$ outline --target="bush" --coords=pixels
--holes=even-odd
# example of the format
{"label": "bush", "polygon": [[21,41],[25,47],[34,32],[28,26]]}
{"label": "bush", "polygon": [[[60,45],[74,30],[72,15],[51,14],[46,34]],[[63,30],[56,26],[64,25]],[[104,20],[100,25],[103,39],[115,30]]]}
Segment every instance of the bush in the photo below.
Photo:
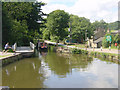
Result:
{"label": "bush", "polygon": [[72,49],[72,53],[76,54],[80,54],[81,52],[81,50],[74,48]]}
{"label": "bush", "polygon": [[72,53],[77,54],[88,54],[88,51],[79,49],[74,48],[73,50],[72,48]]}

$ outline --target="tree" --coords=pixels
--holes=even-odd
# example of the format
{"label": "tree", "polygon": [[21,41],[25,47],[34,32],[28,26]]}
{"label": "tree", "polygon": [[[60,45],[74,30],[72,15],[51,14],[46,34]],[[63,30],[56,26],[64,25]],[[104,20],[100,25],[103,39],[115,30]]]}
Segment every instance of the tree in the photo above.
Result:
{"label": "tree", "polygon": [[[44,19],[43,20],[42,16],[45,15],[42,11],[41,7],[45,5],[45,3],[39,2],[40,3],[36,2],[35,3],[31,2],[10,2],[12,3],[6,2],[4,2],[2,3],[3,7],[2,9],[3,13],[2,11],[3,26],[2,31],[3,29],[3,43],[9,42],[13,44],[16,42],[19,44],[17,45],[28,45],[30,41],[34,41],[32,40],[40,35],[37,34],[41,33],[39,31],[40,27],[42,27],[42,26]],[[38,23],[38,21],[41,21],[42,23]]]}
{"label": "tree", "polygon": [[111,30],[118,30],[119,29],[119,25],[120,21],[115,21],[117,22],[113,22],[108,24],[108,28]]}
{"label": "tree", "polygon": [[[37,32],[40,34],[41,34],[40,29],[41,28],[42,28],[45,20],[44,20],[42,16],[43,16],[47,15],[43,13],[41,7],[45,5],[45,3],[40,2],[37,2],[33,3],[32,7],[32,11],[28,14],[28,18],[26,19],[27,21],[28,28],[30,31]],[[36,33],[29,33],[29,36],[31,34],[32,37],[36,35],[34,34]],[[40,21],[40,23],[37,22]]]}
{"label": "tree", "polygon": [[7,14],[7,7],[6,9],[3,5],[2,10],[2,43],[4,47],[5,43],[10,42],[10,34],[11,30],[10,30],[12,26],[12,22],[13,22],[11,18],[11,16],[10,18]]}
{"label": "tree", "polygon": [[13,24],[11,30],[11,35],[10,36],[12,41],[10,42],[15,43],[16,41],[17,45],[22,45],[26,44],[26,40],[29,41],[29,38],[27,34],[28,34],[28,28],[26,20],[21,21],[23,22],[15,20],[14,19]]}
{"label": "tree", "polygon": [[50,40],[50,33],[48,29],[46,28],[45,27],[42,33],[43,33],[43,39],[46,40]]}
{"label": "tree", "polygon": [[49,30],[50,34],[50,39],[53,40],[60,42],[59,41],[59,40],[63,40],[67,35],[65,34],[66,32],[66,30],[64,29],[68,28],[69,14],[67,13],[63,10],[56,10],[52,12],[48,15],[47,20],[47,29]]}
{"label": "tree", "polygon": [[117,33],[113,39],[113,45],[115,45],[115,43],[118,43],[119,45],[120,41],[120,37],[119,32],[118,35]]}
{"label": "tree", "polygon": [[99,28],[105,29],[105,31],[108,27],[108,23],[107,23],[103,20],[99,20],[101,21],[96,21],[92,23],[92,24],[94,28],[94,30],[98,29]]}
{"label": "tree", "polygon": [[[70,22],[71,24],[70,25],[72,34],[72,38],[76,40],[78,41],[76,42],[81,42],[82,44],[84,40],[85,42],[85,40],[87,36],[88,37],[90,38],[93,34],[93,28],[91,24],[90,20],[84,17],[79,17],[75,15],[71,15],[70,18]],[[86,35],[86,36],[85,38],[85,33]]]}

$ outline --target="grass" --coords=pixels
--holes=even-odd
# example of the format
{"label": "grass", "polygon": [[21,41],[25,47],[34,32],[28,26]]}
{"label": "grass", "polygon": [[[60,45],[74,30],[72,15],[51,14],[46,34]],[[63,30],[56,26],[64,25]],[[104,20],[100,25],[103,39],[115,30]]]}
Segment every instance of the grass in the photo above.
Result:
{"label": "grass", "polygon": [[57,45],[61,47],[65,47],[67,46]]}
{"label": "grass", "polygon": [[11,55],[0,55],[0,58],[6,57]]}
{"label": "grass", "polygon": [[85,48],[85,44],[79,44],[77,45],[72,45],[70,46],[74,46],[82,48]]}
{"label": "grass", "polygon": [[101,52],[91,51],[91,54],[95,54],[96,53],[104,55],[117,56],[118,56],[118,54],[110,53]]}
{"label": "grass", "polygon": [[118,31],[116,30],[111,30],[111,32]]}
{"label": "grass", "polygon": [[[120,49],[120,45],[118,49],[117,47],[112,45],[111,48],[112,49],[116,49],[116,50]],[[107,48],[102,48],[105,49],[109,49],[109,47]]]}

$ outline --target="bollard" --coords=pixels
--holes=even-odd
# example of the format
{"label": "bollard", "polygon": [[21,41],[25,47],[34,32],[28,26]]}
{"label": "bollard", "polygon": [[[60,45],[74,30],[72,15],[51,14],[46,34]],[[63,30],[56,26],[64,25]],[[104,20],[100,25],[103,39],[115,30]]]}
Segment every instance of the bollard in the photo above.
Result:
{"label": "bollard", "polygon": [[111,50],[111,46],[109,46],[109,50]]}

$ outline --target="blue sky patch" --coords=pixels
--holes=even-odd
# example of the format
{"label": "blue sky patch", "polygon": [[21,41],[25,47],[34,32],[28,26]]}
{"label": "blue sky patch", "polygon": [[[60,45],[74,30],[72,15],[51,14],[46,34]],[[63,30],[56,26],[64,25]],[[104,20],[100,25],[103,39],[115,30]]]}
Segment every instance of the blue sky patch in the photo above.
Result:
{"label": "blue sky patch", "polygon": [[54,4],[60,4],[65,5],[69,7],[73,6],[78,0],[54,0],[49,3],[49,4],[53,5]]}

